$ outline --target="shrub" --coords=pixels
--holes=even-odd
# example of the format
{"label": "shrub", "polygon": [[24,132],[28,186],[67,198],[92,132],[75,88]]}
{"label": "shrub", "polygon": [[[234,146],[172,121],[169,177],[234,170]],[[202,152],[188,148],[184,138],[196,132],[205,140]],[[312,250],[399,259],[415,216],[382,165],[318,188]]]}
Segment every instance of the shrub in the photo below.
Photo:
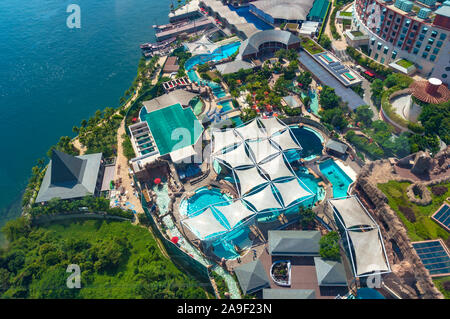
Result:
{"label": "shrub", "polygon": [[447,291],[450,291],[450,280],[447,280],[449,281],[445,281],[443,284],[443,288]]}
{"label": "shrub", "polygon": [[425,130],[424,127],[419,124],[413,122],[409,122],[407,127],[412,131],[415,133],[420,134],[424,133]]}
{"label": "shrub", "polygon": [[416,220],[415,214],[412,208],[407,206],[398,206],[399,209],[408,220],[413,223],[417,221]]}
{"label": "shrub", "polygon": [[432,193],[436,196],[441,196],[447,192],[448,190],[449,189],[445,186],[432,186],[431,189]]}
{"label": "shrub", "polygon": [[332,231],[327,234],[321,238],[319,242],[320,248],[319,253],[322,258],[336,261],[340,261],[341,257],[340,253],[339,240],[339,235],[336,231]]}

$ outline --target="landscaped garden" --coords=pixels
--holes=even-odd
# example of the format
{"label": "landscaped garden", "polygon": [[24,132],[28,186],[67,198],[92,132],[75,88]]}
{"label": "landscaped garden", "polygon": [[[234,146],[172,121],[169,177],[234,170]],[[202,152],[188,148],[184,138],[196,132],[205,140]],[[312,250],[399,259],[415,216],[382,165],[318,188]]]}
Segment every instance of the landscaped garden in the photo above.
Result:
{"label": "landscaped garden", "polygon": [[306,37],[301,37],[301,46],[312,55],[320,53],[325,51],[323,48],[311,39]]}
{"label": "landscaped garden", "polygon": [[407,69],[411,66],[412,66],[415,64],[410,61],[405,59],[402,59],[398,61],[397,60],[396,64]]}
{"label": "landscaped garden", "polygon": [[388,199],[388,204],[397,214],[405,226],[409,237],[413,241],[420,241],[440,238],[446,241],[449,236],[448,232],[430,218],[430,217],[442,204],[446,198],[450,196],[450,182],[439,186],[443,186],[446,188],[446,192],[439,191],[438,193],[436,186],[427,187],[431,193],[432,202],[426,206],[420,206],[413,203],[408,199],[406,192],[407,187],[412,184],[408,182],[389,181],[388,183],[378,184],[378,188],[385,194]]}

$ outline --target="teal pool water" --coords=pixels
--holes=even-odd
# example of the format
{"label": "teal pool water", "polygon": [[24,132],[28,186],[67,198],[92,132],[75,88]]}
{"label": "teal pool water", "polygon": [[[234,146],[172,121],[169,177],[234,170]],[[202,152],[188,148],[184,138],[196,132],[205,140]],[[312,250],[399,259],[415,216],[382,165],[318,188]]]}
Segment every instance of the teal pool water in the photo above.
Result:
{"label": "teal pool water", "polygon": [[232,43],[221,46],[215,50],[210,54],[206,54],[196,55],[187,60],[185,64],[185,69],[189,71],[196,65],[205,63],[211,61],[218,61],[229,57],[238,51],[241,42],[237,41],[237,42]]}
{"label": "teal pool water", "polygon": [[[316,92],[316,91],[310,89],[308,92],[308,95],[310,98],[311,99],[310,108],[313,114],[319,116],[319,106],[318,95]],[[304,98],[307,96],[304,92],[301,92],[301,97]]]}
{"label": "teal pool water", "polygon": [[[201,213],[203,209],[212,204],[220,203],[226,201],[230,200],[229,196],[221,193],[220,189],[216,188],[212,188],[210,191],[207,187],[203,187],[196,190],[195,194],[190,198],[184,198],[180,203],[179,210],[180,214],[186,216],[190,215],[194,216]],[[222,203],[224,204],[219,204],[219,206],[228,205],[227,203]],[[191,215],[197,212],[197,214]]]}
{"label": "teal pool water", "polygon": [[343,197],[347,196],[348,187],[353,181],[335,162],[334,160],[329,159],[319,164],[320,170],[327,179],[332,183],[333,187],[333,197],[336,198]]}
{"label": "teal pool water", "polygon": [[303,148],[299,155],[298,151],[293,150],[286,153],[288,157],[289,161],[298,160],[300,157],[306,159],[304,160],[309,160],[317,156],[321,156],[323,148],[322,141],[319,137],[320,135],[312,129],[305,127],[300,128],[296,126],[290,126],[291,129],[294,135]]}

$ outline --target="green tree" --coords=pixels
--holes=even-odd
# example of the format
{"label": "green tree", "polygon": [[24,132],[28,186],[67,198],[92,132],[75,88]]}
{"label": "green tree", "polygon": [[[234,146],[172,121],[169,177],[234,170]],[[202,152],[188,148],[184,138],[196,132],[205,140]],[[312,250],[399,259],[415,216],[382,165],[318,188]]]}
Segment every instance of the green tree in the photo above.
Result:
{"label": "green tree", "polygon": [[371,125],[373,116],[374,114],[369,105],[362,105],[357,108],[355,114],[355,121],[357,122],[361,122],[365,125],[364,126],[368,127]]}
{"label": "green tree", "polygon": [[330,38],[327,35],[323,34],[322,33],[319,43],[322,47],[328,50],[332,49],[330,48],[332,47]]}
{"label": "green tree", "polygon": [[343,110],[339,108],[333,108],[331,109],[325,109],[320,111],[319,113],[322,122],[329,124],[339,131],[347,127],[348,123]]}
{"label": "green tree", "polygon": [[381,80],[377,79],[376,79],[371,83],[370,87],[372,95],[371,98],[374,104],[379,108],[381,104],[381,98],[384,88],[383,82]]}
{"label": "green tree", "polygon": [[306,91],[308,90],[310,85],[312,82],[312,76],[310,72],[306,71],[304,72],[302,72],[297,78],[297,82],[302,84],[301,87],[303,89]]}
{"label": "green tree", "polygon": [[340,261],[341,257],[339,243],[340,236],[339,236],[338,232],[334,231],[331,231],[320,239],[319,244],[320,246],[319,253],[322,258],[331,260],[336,261]]}
{"label": "green tree", "polygon": [[337,108],[339,105],[339,98],[335,93],[335,89],[328,86],[324,86],[320,94],[319,99],[320,105],[321,105],[323,109],[330,109]]}
{"label": "green tree", "polygon": [[302,229],[311,229],[315,224],[315,214],[311,208],[306,208],[301,206],[299,210],[300,220],[300,225]]}

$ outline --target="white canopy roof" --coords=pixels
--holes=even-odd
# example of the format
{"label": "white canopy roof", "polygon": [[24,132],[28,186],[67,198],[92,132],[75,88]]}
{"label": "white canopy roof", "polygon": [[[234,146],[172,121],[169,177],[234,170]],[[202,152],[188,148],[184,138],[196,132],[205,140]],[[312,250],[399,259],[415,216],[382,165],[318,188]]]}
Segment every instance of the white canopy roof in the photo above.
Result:
{"label": "white canopy roof", "polygon": [[197,154],[193,146],[192,145],[188,145],[188,146],[182,148],[174,151],[170,153],[170,155],[172,162],[176,163],[180,163],[187,159],[189,160],[189,163],[191,157],[196,155]]}
{"label": "white canopy roof", "polygon": [[225,217],[227,220],[229,224],[230,228],[234,228],[239,222],[245,218],[255,214],[256,213],[250,210],[239,200],[237,200],[229,205],[223,206],[217,206],[216,209],[220,211]]}
{"label": "white canopy roof", "polygon": [[296,200],[304,197],[314,195],[309,192],[310,191],[305,190],[302,186],[300,186],[299,180],[296,178],[290,181],[281,183],[279,182],[274,183],[274,185],[278,190],[280,193],[284,203],[285,207],[288,207],[292,202]]}
{"label": "white canopy roof", "polygon": [[240,137],[236,136],[233,129],[223,131],[217,130],[212,132],[214,144],[213,152],[216,152],[228,146],[232,145],[241,141]]}
{"label": "white canopy roof", "polygon": [[254,165],[253,161],[249,158],[245,152],[245,143],[242,142],[239,146],[234,149],[223,154],[215,155],[215,158],[224,161],[229,165],[232,167],[236,167],[246,165]]}
{"label": "white canopy roof", "polygon": [[262,131],[259,127],[255,118],[254,120],[253,120],[247,124],[241,127],[235,128],[235,129],[245,140],[250,139],[257,139],[263,137],[264,135]]}
{"label": "white canopy roof", "polygon": [[267,186],[263,188],[263,189],[256,193],[248,196],[245,196],[243,199],[247,201],[253,205],[257,211],[261,211],[267,209],[274,208],[278,209],[282,208],[281,206],[275,197],[269,184]]}
{"label": "white canopy roof", "polygon": [[272,117],[270,118],[265,118],[267,119],[261,118],[260,120],[264,126],[267,134],[269,136],[277,132],[286,128],[288,127],[283,123],[281,123],[276,117]]}
{"label": "white canopy roof", "polygon": [[280,154],[266,163],[263,164],[259,164],[259,167],[263,169],[269,176],[271,180],[272,180],[283,177],[293,177],[295,176],[292,172],[287,166],[284,161],[284,157],[280,152]]}
{"label": "white canopy roof", "polygon": [[208,236],[216,233],[223,232],[227,230],[216,218],[213,213],[209,206],[204,212],[200,214],[183,220],[182,222],[190,228],[199,238],[203,239]]}
{"label": "white canopy roof", "polygon": [[293,149],[302,149],[302,147],[295,142],[290,133],[290,130],[286,130],[280,134],[275,135],[270,138],[273,141],[279,145],[284,152],[284,150]]}
{"label": "white canopy roof", "polygon": [[357,276],[375,271],[383,272],[384,271],[390,271],[384,254],[381,240],[379,236],[379,228],[364,232],[350,231],[347,232],[351,240],[354,250],[355,256],[354,256],[356,272]]}
{"label": "white canopy roof", "polygon": [[270,143],[269,139],[264,139],[262,140],[255,141],[251,142],[247,142],[254,155],[256,163],[257,162],[258,163],[270,156],[278,153],[281,152]]}
{"label": "white canopy roof", "polygon": [[372,219],[368,214],[365,209],[360,203],[356,196],[350,196],[350,197],[339,199],[330,199],[329,201],[339,213],[341,219],[346,229],[350,228],[353,226],[366,225],[374,227],[377,227],[376,223]]}
{"label": "white canopy roof", "polygon": [[234,172],[237,176],[239,180],[240,186],[240,193],[241,195],[246,193],[257,186],[268,182],[267,180],[260,176],[258,169],[256,167],[252,167],[252,168],[241,170],[234,170]]}

